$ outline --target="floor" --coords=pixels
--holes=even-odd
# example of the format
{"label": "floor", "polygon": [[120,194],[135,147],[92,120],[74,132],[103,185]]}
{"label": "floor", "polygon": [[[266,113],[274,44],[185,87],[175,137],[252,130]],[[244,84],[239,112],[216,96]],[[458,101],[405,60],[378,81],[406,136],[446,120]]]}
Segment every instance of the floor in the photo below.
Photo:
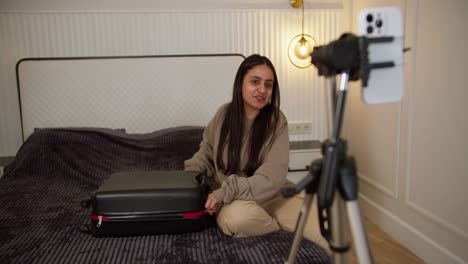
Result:
{"label": "floor", "polygon": [[[367,235],[374,261],[374,263],[381,264],[392,264],[396,263],[415,264],[425,264],[425,262],[419,258],[406,248],[404,247],[374,224],[364,218],[364,222],[366,226]],[[349,264],[358,263],[357,258],[353,250],[349,255]]]}
{"label": "floor", "polygon": [[[398,264],[402,263],[407,264],[424,264],[426,263],[383,231],[367,219],[363,219],[365,225],[373,259],[375,264]],[[302,179],[306,173],[302,172],[290,172],[288,175],[288,179],[296,183]],[[352,249],[349,255],[349,263],[351,264],[358,263],[355,252]]]}

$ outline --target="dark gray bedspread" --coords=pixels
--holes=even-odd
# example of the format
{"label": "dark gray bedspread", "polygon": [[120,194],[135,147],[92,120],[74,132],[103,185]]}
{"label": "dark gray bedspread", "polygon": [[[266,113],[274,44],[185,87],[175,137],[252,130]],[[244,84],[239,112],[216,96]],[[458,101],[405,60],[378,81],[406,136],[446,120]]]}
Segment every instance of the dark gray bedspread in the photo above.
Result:
{"label": "dark gray bedspread", "polygon": [[[183,170],[183,161],[191,157],[197,149],[202,136],[202,127],[180,127],[143,135],[128,135],[122,131],[101,129],[97,130],[45,129],[37,131],[25,142],[11,165],[7,167],[4,177],[0,181],[0,263],[166,263],[284,263],[293,234],[283,230],[259,237],[247,238],[233,238],[223,235],[215,226],[199,232],[184,234],[111,238],[97,238],[81,232],[79,227],[88,219],[87,211],[80,207],[80,201],[88,197],[112,172],[127,170]],[[297,263],[326,263],[330,260],[324,249],[309,240],[304,240],[297,256]]]}

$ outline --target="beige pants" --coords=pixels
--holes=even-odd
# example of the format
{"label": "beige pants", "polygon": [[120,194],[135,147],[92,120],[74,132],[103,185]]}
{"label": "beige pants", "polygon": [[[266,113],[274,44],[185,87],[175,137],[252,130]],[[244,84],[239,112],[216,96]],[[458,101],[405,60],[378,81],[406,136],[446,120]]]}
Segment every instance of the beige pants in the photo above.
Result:
{"label": "beige pants", "polygon": [[[282,197],[281,194],[271,200],[260,205],[253,201],[235,200],[229,204],[223,205],[217,215],[217,223],[221,230],[227,235],[238,237],[248,237],[261,235],[283,229],[289,231],[294,232],[298,217],[304,201],[303,195],[297,195],[287,199]],[[328,249],[328,245],[325,239],[321,235],[318,220],[316,201],[314,198],[303,234],[306,238],[319,244],[326,249]]]}

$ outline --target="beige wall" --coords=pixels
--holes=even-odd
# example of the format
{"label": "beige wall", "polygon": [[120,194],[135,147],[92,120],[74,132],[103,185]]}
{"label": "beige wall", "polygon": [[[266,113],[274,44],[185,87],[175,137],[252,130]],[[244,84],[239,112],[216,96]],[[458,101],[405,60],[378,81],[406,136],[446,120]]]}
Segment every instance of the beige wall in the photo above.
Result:
{"label": "beige wall", "polygon": [[[89,10],[93,11],[98,10],[123,10],[127,11],[132,10],[136,11],[162,9],[185,9],[189,10],[198,9],[213,9],[248,8],[275,9],[287,9],[291,8],[288,0],[196,0],[180,0],[176,1],[156,0],[82,0],[78,1],[74,0],[0,0],[0,10],[26,10],[31,11],[56,10]],[[305,0],[306,8],[334,8],[341,7],[341,0]]]}
{"label": "beige wall", "polygon": [[[464,104],[468,98],[466,79],[468,64],[468,38],[467,23],[468,1],[462,0],[441,1],[437,0],[376,1],[345,1],[345,12],[353,19],[362,7],[392,5],[401,6],[405,20],[405,46],[412,49],[405,54],[405,96],[400,104],[368,105],[362,104],[359,84],[351,85],[345,124],[346,137],[350,142],[350,152],[357,158],[360,180],[360,201],[364,215],[429,263],[468,263],[468,191],[468,144],[466,138],[468,134],[468,120]],[[349,27],[356,30],[356,22],[350,22]]]}

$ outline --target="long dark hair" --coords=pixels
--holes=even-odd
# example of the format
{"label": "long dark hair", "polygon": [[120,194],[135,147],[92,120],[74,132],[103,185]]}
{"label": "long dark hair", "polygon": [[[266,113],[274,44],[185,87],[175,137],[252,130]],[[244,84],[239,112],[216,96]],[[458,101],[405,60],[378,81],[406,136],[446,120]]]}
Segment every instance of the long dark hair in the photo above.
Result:
{"label": "long dark hair", "polygon": [[[252,176],[261,163],[260,151],[269,139],[275,136],[277,126],[279,118],[280,97],[279,86],[275,69],[270,60],[266,57],[255,54],[245,59],[240,65],[235,78],[233,89],[232,101],[228,104],[221,129],[216,161],[219,168],[223,170],[226,175],[234,174],[241,170],[248,176]],[[248,160],[247,164],[244,168],[240,168],[241,148],[243,135],[244,111],[244,106],[242,94],[242,87],[244,78],[248,71],[258,65],[265,65],[271,69],[274,75],[274,80],[272,93],[270,103],[261,109],[252,124],[252,132],[248,146],[250,146]],[[222,157],[227,144],[227,164],[224,164]]]}

